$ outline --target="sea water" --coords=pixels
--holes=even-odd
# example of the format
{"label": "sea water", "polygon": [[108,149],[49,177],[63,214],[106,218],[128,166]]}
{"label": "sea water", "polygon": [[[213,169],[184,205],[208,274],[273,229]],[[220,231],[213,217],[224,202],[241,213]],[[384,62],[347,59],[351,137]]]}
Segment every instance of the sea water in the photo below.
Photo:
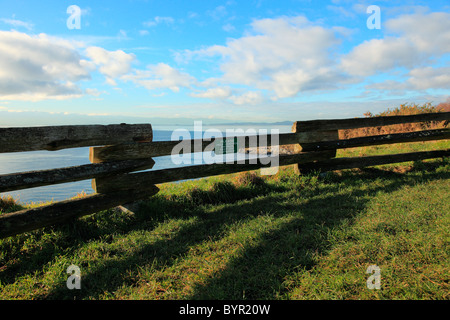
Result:
{"label": "sea water", "polygon": [[[89,147],[75,148],[56,151],[41,151],[10,153],[0,153],[0,174],[4,174],[40,170],[59,168],[89,164]],[[94,192],[91,186],[91,179],[74,182],[26,189],[4,193],[0,193],[0,197],[10,195],[21,203],[37,203],[51,201],[61,201],[75,196],[80,193],[90,194]],[[154,167],[150,170],[159,170],[169,168],[192,165],[197,165],[193,158],[190,164],[175,165],[173,162],[170,155],[169,156],[157,157],[153,158],[155,162]],[[172,136],[173,131],[167,130],[154,130],[154,134],[153,141],[170,141]],[[280,133],[291,131],[289,127],[279,129]],[[191,131],[193,139],[194,134]]]}

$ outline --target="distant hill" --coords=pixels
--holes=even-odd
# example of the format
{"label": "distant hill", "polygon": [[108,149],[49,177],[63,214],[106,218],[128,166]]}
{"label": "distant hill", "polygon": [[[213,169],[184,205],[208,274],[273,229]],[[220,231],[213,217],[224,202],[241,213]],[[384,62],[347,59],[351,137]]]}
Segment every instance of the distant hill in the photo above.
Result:
{"label": "distant hill", "polygon": [[81,125],[94,124],[109,124],[126,123],[130,124],[145,123],[150,123],[155,126],[192,126],[195,121],[202,121],[203,125],[208,126],[231,125],[229,126],[242,125],[253,125],[257,126],[266,125],[273,126],[292,125],[292,122],[288,121],[276,122],[272,123],[268,122],[239,122],[235,120],[199,118],[185,118],[177,117],[169,118],[141,116],[98,115],[72,114],[66,114],[62,112],[53,113],[36,111],[9,112],[5,110],[0,109],[0,127],[38,126],[72,125],[83,124]]}
{"label": "distant hill", "polygon": [[[291,121],[282,121],[278,122],[228,122],[225,124],[234,125],[269,125],[273,126],[280,125],[293,125],[293,122]],[[213,123],[210,125],[219,125],[224,123]]]}

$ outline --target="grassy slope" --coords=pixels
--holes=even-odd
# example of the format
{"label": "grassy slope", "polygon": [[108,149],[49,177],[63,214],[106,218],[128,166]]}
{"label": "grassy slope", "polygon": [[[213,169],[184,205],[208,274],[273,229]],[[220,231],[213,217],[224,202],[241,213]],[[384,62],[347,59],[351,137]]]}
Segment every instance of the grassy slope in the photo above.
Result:
{"label": "grassy slope", "polygon": [[[449,285],[450,173],[448,159],[405,164],[400,171],[398,166],[385,166],[388,170],[372,169],[337,172],[320,178],[316,174],[296,178],[291,167],[284,168],[277,175],[260,179],[250,175],[239,175],[216,177],[205,180],[163,185],[161,193],[146,202],[136,215],[107,211],[75,221],[71,224],[29,233],[0,241],[0,297],[4,299],[91,299],[396,299],[448,299]],[[67,267],[73,263],[81,268],[82,290],[73,291],[66,289]],[[366,268],[373,263],[381,268],[381,290],[368,290]],[[378,149],[366,149],[367,154],[380,153]]]}
{"label": "grassy slope", "polygon": [[[321,175],[294,176],[292,167],[284,167],[277,175],[261,178],[252,174],[237,174],[161,186],[161,192],[144,203],[140,211],[133,215],[110,210],[76,220],[71,223],[0,240],[0,299],[347,299],[449,299],[450,257],[450,163],[448,158],[391,165],[361,170],[349,170]],[[338,156],[358,156],[450,148],[450,141],[439,141],[352,149],[338,151]],[[81,268],[82,290],[66,289],[67,269],[72,263]],[[381,290],[368,290],[366,268],[375,264],[381,268]]]}

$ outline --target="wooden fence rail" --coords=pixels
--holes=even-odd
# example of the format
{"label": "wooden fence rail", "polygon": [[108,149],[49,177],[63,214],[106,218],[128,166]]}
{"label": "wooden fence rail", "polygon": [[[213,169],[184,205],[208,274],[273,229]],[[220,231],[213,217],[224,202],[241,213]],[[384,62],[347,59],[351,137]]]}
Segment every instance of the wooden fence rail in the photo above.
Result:
{"label": "wooden fence rail", "polygon": [[[270,153],[262,157],[236,161],[232,163],[209,163],[166,169],[145,171],[153,168],[155,157],[171,155],[177,146],[183,143],[186,148],[177,148],[177,153],[189,153],[213,151],[215,145],[230,137],[173,141],[152,141],[153,133],[151,124],[123,125],[64,126],[20,128],[0,128],[0,153],[45,150],[53,151],[66,148],[91,147],[89,156],[91,164],[71,167],[7,174],[0,175],[0,192],[4,192],[49,185],[91,179],[95,194],[82,198],[63,201],[35,208],[0,215],[0,238],[6,237],[67,221],[71,219],[150,197],[158,192],[157,184],[175,181],[254,170],[274,165],[280,166],[295,165],[296,171],[311,170],[320,170],[324,171],[354,168],[450,156],[450,149],[366,157],[335,158],[337,149],[399,143],[449,139],[450,133],[449,129],[427,130],[394,134],[386,134],[347,139],[339,139],[338,130],[419,122],[437,122],[450,120],[450,111],[417,115],[306,121],[295,122],[290,133],[262,135],[247,135],[236,137],[241,140],[242,151],[256,148],[273,147],[287,145],[293,146],[294,154],[282,154]],[[262,140],[268,143],[261,145]]]}
{"label": "wooden fence rail", "polygon": [[98,145],[116,144],[124,142],[141,141],[151,141],[153,132],[150,124],[139,124],[133,125],[121,124],[119,125],[106,125],[57,126],[4,128],[0,128],[0,153],[45,150],[54,151],[69,148],[86,147]]}
{"label": "wooden fence rail", "polygon": [[95,178],[114,174],[130,172],[136,170],[151,169],[155,163],[153,159],[142,159],[138,160],[126,160],[84,165],[54,169],[16,173],[4,175],[0,175],[0,192],[5,192],[17,190],[44,186],[56,184],[72,182]]}

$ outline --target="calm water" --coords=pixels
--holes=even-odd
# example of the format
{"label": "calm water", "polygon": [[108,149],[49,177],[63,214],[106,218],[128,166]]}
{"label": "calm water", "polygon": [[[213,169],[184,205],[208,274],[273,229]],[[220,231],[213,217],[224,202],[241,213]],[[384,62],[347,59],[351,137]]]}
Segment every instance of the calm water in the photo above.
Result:
{"label": "calm water", "polygon": [[[56,151],[41,151],[0,154],[0,174],[49,169],[89,164],[89,148],[75,148]],[[10,195],[22,203],[37,202],[43,202],[53,200],[58,201],[67,199],[76,195],[81,192],[85,192],[89,194],[94,192],[91,186],[91,179],[82,181],[28,189],[4,193],[0,193],[1,196]],[[152,170],[156,170],[181,166],[186,166],[185,164],[179,165],[175,165],[172,161],[169,155],[164,157],[154,157],[155,164]],[[154,130],[154,141],[158,141],[171,140],[172,131],[164,130]],[[281,132],[290,132],[290,127],[276,127]]]}

